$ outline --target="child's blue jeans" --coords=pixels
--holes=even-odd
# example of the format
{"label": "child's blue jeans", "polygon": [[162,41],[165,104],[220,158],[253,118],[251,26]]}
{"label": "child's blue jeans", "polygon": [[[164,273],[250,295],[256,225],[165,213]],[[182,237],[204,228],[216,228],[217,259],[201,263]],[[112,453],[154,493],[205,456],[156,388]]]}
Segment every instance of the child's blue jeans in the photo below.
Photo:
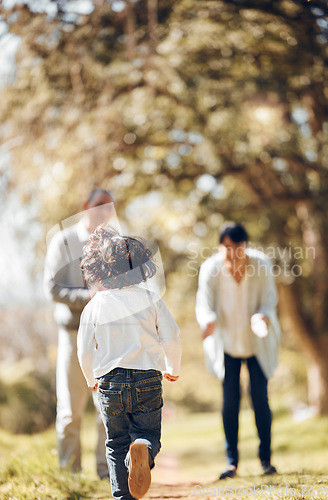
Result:
{"label": "child's blue jeans", "polygon": [[154,370],[143,370],[116,368],[98,379],[98,394],[102,416],[107,435],[106,444],[106,452],[113,498],[117,500],[133,500],[128,488],[128,479],[129,447],[132,441],[142,442],[147,445],[149,453],[149,464],[151,469],[154,465],[154,459],[161,447],[161,409],[163,405],[162,394],[162,375],[160,371]]}

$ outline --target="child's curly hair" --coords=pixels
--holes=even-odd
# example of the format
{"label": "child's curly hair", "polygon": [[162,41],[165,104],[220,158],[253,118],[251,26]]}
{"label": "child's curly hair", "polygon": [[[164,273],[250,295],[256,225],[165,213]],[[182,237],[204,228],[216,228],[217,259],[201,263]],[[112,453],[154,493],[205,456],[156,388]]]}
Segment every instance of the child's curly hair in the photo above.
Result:
{"label": "child's curly hair", "polygon": [[[141,238],[126,236],[121,235],[115,228],[108,226],[99,226],[91,235],[88,242],[84,247],[84,257],[81,263],[81,267],[85,281],[90,288],[99,283],[108,289],[121,288],[139,283],[154,276],[158,268],[152,258],[152,252],[146,245]],[[129,272],[134,269],[137,271]]]}

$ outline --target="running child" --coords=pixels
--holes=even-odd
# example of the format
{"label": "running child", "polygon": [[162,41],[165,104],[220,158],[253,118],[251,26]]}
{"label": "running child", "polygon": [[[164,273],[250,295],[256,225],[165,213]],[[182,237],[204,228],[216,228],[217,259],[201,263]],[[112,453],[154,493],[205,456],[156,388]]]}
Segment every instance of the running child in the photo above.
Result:
{"label": "running child", "polygon": [[88,385],[92,390],[97,390],[102,416],[106,431],[106,452],[113,498],[117,500],[141,499],[148,491],[151,481],[150,469],[154,468],[154,460],[161,447],[162,376],[170,381],[177,381],[180,372],[181,348],[178,327],[160,296],[147,288],[146,280],[154,276],[157,270],[151,251],[140,238],[122,236],[115,228],[99,226],[91,235],[89,241],[84,248],[84,258],[81,263],[84,276],[93,297],[83,310],[77,340],[79,361]]}

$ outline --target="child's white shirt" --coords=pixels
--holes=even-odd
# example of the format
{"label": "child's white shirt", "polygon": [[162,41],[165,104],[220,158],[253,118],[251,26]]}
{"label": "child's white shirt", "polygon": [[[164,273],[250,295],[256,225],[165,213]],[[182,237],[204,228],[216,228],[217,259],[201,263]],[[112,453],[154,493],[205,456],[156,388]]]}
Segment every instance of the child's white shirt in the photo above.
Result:
{"label": "child's white shirt", "polygon": [[178,326],[160,296],[156,293],[148,290],[141,286],[136,285],[125,288],[101,291],[96,294],[83,310],[80,321],[77,340],[79,362],[89,387],[93,387],[97,383],[96,379],[119,367],[134,369],[154,369],[167,372],[175,376],[180,375],[181,347]]}

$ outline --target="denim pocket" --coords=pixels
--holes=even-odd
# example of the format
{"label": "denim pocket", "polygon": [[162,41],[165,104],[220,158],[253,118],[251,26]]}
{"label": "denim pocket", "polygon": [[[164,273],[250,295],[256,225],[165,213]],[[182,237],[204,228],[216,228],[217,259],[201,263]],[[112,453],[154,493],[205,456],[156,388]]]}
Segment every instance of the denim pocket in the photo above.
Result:
{"label": "denim pocket", "polygon": [[160,409],[163,405],[162,392],[162,388],[160,384],[155,386],[151,386],[140,388],[136,388],[137,401],[138,409],[143,412],[149,412]]}
{"label": "denim pocket", "polygon": [[101,410],[107,414],[112,416],[116,416],[120,414],[124,409],[122,397],[122,391],[118,390],[104,389],[98,388],[98,394]]}

